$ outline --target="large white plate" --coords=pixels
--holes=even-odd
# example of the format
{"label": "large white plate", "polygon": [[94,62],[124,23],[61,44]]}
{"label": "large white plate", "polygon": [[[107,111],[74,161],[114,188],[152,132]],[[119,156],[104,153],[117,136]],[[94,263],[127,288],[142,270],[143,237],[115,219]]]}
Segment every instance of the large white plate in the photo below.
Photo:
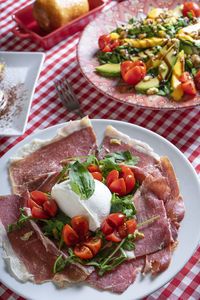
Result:
{"label": "large white plate", "polygon": [[8,118],[0,117],[0,136],[18,136],[24,133],[30,109],[35,88],[40,72],[42,64],[44,60],[45,54],[38,52],[0,52],[0,62],[5,64],[5,79],[1,82],[1,86],[11,87],[15,86],[19,84],[23,84],[23,87],[19,89],[18,93],[18,97],[15,102],[17,106],[19,102],[19,110],[16,114],[17,109],[15,107],[8,112]]}
{"label": "large white plate", "polygon": [[[160,155],[167,155],[170,159],[173,165],[180,184],[181,193],[185,202],[186,214],[181,224],[178,237],[179,243],[172,256],[172,260],[170,266],[166,271],[152,279],[149,275],[144,278],[139,276],[134,284],[129,287],[123,294],[119,295],[104,291],[99,291],[84,284],[80,284],[74,285],[66,289],[58,289],[51,283],[47,283],[40,285],[29,283],[22,284],[10,276],[5,267],[4,261],[0,257],[0,280],[7,286],[18,294],[28,299],[59,300],[69,299],[78,300],[83,299],[94,300],[131,300],[144,297],[149,294],[158,289],[170,280],[183,268],[194,252],[198,244],[200,237],[200,231],[195,229],[200,228],[200,220],[199,216],[200,206],[200,185],[195,171],[192,166],[181,152],[169,142],[155,133],[141,127],[123,122],[108,120],[91,120],[99,142],[102,140],[105,128],[110,124],[114,126],[119,130],[134,138],[139,139],[147,143]],[[6,153],[2,159],[1,168],[1,194],[6,194],[10,193],[10,187],[8,179],[8,171],[9,159],[18,148],[31,141],[35,137],[43,139],[47,139],[52,137],[56,134],[56,130],[64,124],[61,124],[44,130],[28,137]]]}

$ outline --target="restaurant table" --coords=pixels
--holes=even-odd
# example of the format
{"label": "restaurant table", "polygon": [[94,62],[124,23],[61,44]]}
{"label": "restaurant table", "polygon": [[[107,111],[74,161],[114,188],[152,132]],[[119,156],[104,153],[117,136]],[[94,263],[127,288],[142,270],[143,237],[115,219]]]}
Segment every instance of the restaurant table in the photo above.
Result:
{"label": "restaurant table", "polygon": [[[54,80],[60,79],[66,76],[69,81],[80,102],[83,114],[88,116],[92,119],[111,119],[123,121],[138,125],[153,131],[170,141],[173,144],[184,154],[191,163],[199,176],[200,172],[200,107],[194,107],[189,109],[175,110],[158,110],[142,109],[118,102],[110,98],[98,91],[85,79],[80,70],[76,56],[76,49],[81,33],[82,32],[78,32],[57,44],[49,50],[45,50],[29,39],[21,39],[12,33],[12,29],[15,25],[12,19],[12,14],[18,10],[31,3],[31,1],[21,0],[0,0],[0,39],[1,51],[19,51],[44,52],[46,56],[36,87],[25,133],[21,136],[17,137],[0,137],[0,158],[10,149],[25,138],[31,134],[48,127],[54,125],[79,118],[73,112],[69,112],[62,104],[58,98],[54,86]],[[198,263],[200,256],[200,246],[193,255],[188,262],[178,274],[167,284],[144,299],[146,300],[159,299],[193,299],[195,300],[200,299],[200,263]],[[15,293],[0,282],[0,300],[25,299]],[[116,5],[117,1],[109,1],[103,9],[107,9],[113,5]]]}

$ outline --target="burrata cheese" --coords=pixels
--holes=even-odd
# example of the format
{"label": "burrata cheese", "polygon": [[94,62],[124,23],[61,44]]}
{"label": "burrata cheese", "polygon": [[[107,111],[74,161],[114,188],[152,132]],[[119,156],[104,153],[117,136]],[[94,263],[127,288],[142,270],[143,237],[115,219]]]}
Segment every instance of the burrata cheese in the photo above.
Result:
{"label": "burrata cheese", "polygon": [[95,189],[93,194],[90,198],[86,199],[82,199],[81,196],[74,192],[70,183],[70,180],[67,180],[53,186],[51,193],[51,195],[55,200],[62,211],[71,218],[79,215],[84,216],[88,219],[89,223],[89,230],[94,231],[101,226],[101,224],[105,218],[109,215],[110,211],[112,194],[105,184],[95,179]]}

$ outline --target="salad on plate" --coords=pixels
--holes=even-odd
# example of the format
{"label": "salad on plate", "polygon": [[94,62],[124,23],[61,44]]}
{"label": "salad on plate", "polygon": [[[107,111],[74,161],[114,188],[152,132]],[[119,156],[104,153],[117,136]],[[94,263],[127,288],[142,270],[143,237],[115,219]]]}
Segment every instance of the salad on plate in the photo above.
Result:
{"label": "salad on plate", "polygon": [[96,71],[103,76],[108,77],[122,77],[123,81],[132,87],[134,86],[137,93],[141,94],[166,96],[176,101],[180,101],[190,99],[196,95],[200,88],[200,23],[199,19],[200,13],[200,6],[194,2],[185,2],[184,5],[179,5],[173,11],[166,8],[153,8],[145,18],[138,19],[134,18],[130,19],[128,24],[122,23],[114,30],[107,34],[101,35],[98,40],[99,50],[97,54],[100,65],[96,67]]}
{"label": "salad on plate", "polygon": [[180,193],[178,182],[171,163],[167,157],[157,155],[149,145],[137,139],[133,139],[111,126],[107,126],[103,140],[98,147],[96,143],[96,137],[89,119],[85,116],[82,120],[70,122],[60,129],[55,137],[47,141],[34,140],[17,151],[13,157],[9,169],[9,173],[14,194],[0,196],[0,239],[3,250],[3,257],[8,264],[11,274],[20,281],[32,281],[36,283],[51,281],[60,287],[82,281],[98,289],[111,291],[117,293],[122,293],[134,282],[138,273],[158,275],[169,267],[172,254],[178,243],[178,234],[180,223],[185,213],[184,203]]}

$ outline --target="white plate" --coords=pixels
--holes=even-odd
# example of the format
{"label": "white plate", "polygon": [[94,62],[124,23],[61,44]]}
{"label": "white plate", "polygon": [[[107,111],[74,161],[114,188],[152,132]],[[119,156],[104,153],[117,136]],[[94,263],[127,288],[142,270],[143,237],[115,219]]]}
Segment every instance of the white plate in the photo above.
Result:
{"label": "white plate", "polygon": [[[192,166],[185,157],[178,149],[165,139],[150,131],[141,127],[123,122],[108,120],[92,120],[92,124],[98,139],[98,143],[102,140],[105,128],[110,124],[133,138],[139,139],[147,143],[160,155],[167,155],[170,159],[173,165],[180,184],[181,193],[185,202],[186,214],[181,224],[178,237],[179,243],[172,256],[171,264],[168,269],[153,279],[149,276],[144,277],[139,276],[134,284],[131,285],[124,293],[119,295],[104,291],[99,291],[84,284],[77,284],[65,289],[58,289],[51,283],[47,283],[40,285],[29,283],[22,284],[13,278],[7,273],[3,259],[0,258],[0,280],[7,286],[18,294],[28,299],[59,300],[69,299],[78,300],[83,299],[94,300],[131,300],[144,297],[158,289],[170,280],[183,268],[194,252],[198,244],[200,237],[200,230],[193,230],[200,227],[200,220],[199,216],[200,206],[200,185],[195,171]],[[19,147],[29,142],[35,137],[43,139],[47,139],[52,137],[56,134],[56,130],[64,124],[61,124],[44,130],[28,137],[6,153],[2,159],[1,170],[1,194],[6,194],[10,193],[10,188],[8,180],[8,171],[9,159]]]}
{"label": "white plate", "polygon": [[0,86],[6,88],[10,88],[19,84],[23,84],[23,86],[18,89],[17,98],[14,105],[9,109],[8,116],[0,117],[0,136],[18,136],[24,133],[28,117],[35,88],[40,72],[42,64],[44,60],[45,54],[38,52],[0,52],[0,62],[5,64],[5,76],[4,80],[0,84]]}

